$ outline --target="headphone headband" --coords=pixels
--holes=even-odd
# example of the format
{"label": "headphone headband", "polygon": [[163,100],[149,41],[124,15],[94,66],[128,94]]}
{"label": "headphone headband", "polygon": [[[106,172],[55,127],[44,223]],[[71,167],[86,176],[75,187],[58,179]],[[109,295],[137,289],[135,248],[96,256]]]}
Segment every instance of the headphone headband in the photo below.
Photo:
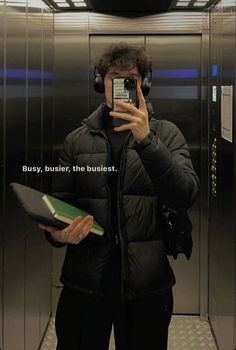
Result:
{"label": "headphone headband", "polygon": [[[103,78],[97,67],[95,65],[94,70],[94,90],[99,93],[104,93],[105,91],[104,79]],[[148,95],[149,92],[151,87],[152,73],[152,69],[150,69],[147,74],[142,80],[141,88],[144,96]]]}

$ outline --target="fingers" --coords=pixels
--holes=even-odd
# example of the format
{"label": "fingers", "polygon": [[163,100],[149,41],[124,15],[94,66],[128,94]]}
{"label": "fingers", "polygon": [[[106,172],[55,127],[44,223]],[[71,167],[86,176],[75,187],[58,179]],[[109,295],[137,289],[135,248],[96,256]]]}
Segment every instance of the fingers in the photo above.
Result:
{"label": "fingers", "polygon": [[69,243],[72,244],[77,244],[81,242],[87,235],[90,231],[92,227],[93,223],[93,217],[90,215],[88,215],[82,219],[81,217],[77,217],[67,228],[63,230],[64,239]]}
{"label": "fingers", "polygon": [[93,217],[91,216],[86,216],[82,221],[78,223],[74,230],[74,231],[79,232],[79,234],[83,236],[88,234],[87,233],[89,232],[89,227],[90,229],[93,223]]}
{"label": "fingers", "polygon": [[74,229],[77,225],[79,223],[82,221],[82,217],[81,216],[77,216],[79,217],[76,217],[73,221],[67,228],[69,231],[73,231]]}
{"label": "fingers", "polygon": [[136,117],[132,115],[121,112],[110,112],[110,114],[112,117],[121,119],[126,120],[132,122],[138,122],[139,118]]}
{"label": "fingers", "polygon": [[[137,113],[138,109],[136,107],[129,103],[123,101],[117,100],[116,103],[119,107],[122,107],[122,109],[126,110],[134,114]],[[111,113],[110,111],[110,115],[114,116],[112,115],[115,113],[119,113],[119,115],[123,113],[124,112],[116,112],[112,111]]]}
{"label": "fingers", "polygon": [[141,88],[138,84],[137,89],[138,95],[139,105],[139,109],[145,109],[146,111],[146,104],[145,99],[142,92]]}

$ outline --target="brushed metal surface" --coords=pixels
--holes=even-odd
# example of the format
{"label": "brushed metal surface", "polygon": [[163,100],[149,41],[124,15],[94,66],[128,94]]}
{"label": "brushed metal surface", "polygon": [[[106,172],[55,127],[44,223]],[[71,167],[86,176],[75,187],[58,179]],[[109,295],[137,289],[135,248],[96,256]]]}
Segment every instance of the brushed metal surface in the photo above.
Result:
{"label": "brushed metal surface", "polygon": [[[165,119],[174,122],[180,129],[184,135],[189,146],[194,166],[197,173],[200,174],[200,158],[201,126],[200,89],[201,69],[200,65],[201,59],[201,35],[172,35],[158,36],[154,35],[146,37],[146,48],[148,53],[150,53],[153,61],[153,72],[152,87],[149,96],[158,119]],[[177,260],[169,259],[174,270],[177,282],[173,289],[175,302],[174,313],[199,314],[199,271],[200,263],[199,259],[200,249],[200,201],[198,200],[189,211],[190,216],[193,224],[193,239],[194,243],[192,256],[189,262],[181,255]]]}
{"label": "brushed metal surface", "polygon": [[[89,108],[89,91],[88,87],[89,65],[89,51],[88,28],[88,13],[79,13],[75,14],[62,13],[56,15],[54,21],[54,83],[54,118],[53,122],[54,128],[54,149],[53,160],[55,165],[58,157],[58,150],[64,141],[65,136],[71,131],[80,126],[81,120],[88,116]],[[53,249],[53,287],[53,305],[57,304],[57,285],[60,285],[59,278],[61,271],[61,267],[64,257],[65,249]]]}
{"label": "brushed metal surface", "polygon": [[55,43],[54,60],[55,88],[54,109],[55,144],[62,143],[66,134],[80,125],[80,121],[88,114],[88,66],[89,62],[88,57],[89,52],[88,31],[88,15],[85,13],[75,15],[73,14],[62,13],[55,16],[55,30],[54,45]]}
{"label": "brushed metal surface", "polygon": [[[3,147],[1,147],[1,172],[4,176],[1,182],[1,205],[0,210],[5,209],[4,215],[1,219],[4,235],[4,249],[3,254],[4,260],[4,276],[3,283],[4,301],[3,310],[4,314],[3,335],[0,345],[4,350],[37,350],[46,327],[51,313],[50,301],[51,291],[51,248],[45,241],[41,230],[37,229],[36,225],[27,220],[19,206],[9,187],[9,182],[14,181],[28,184],[34,187],[43,189],[49,179],[43,179],[41,175],[37,177],[22,172],[22,166],[28,162],[42,164],[44,159],[52,159],[52,131],[52,93],[53,19],[53,14],[48,19],[45,12],[45,27],[43,21],[44,2],[35,1],[10,1],[6,2],[6,10],[4,17],[6,24],[6,33],[4,37],[2,26],[4,22],[0,21],[0,45],[3,49],[0,60],[0,80],[4,84],[0,91],[0,107],[2,111],[0,124]],[[43,60],[43,52],[45,52],[45,60]],[[44,70],[44,65],[48,69],[52,71]],[[4,8],[0,4],[0,11]]]}
{"label": "brushed metal surface", "polygon": [[208,206],[209,190],[208,182],[209,170],[208,162],[209,139],[209,110],[208,106],[209,102],[209,30],[209,13],[205,12],[203,15],[202,47],[201,66],[201,120],[202,125],[201,132],[201,166],[200,177],[201,189],[200,194],[201,206],[200,235],[200,305],[200,316],[202,320],[208,320],[208,277],[209,279],[208,268],[209,261],[208,258],[208,226],[209,210]]}
{"label": "brushed metal surface", "polygon": [[89,30],[90,34],[135,34],[133,35],[142,34],[171,34],[182,34],[187,33],[185,34],[201,33],[202,29],[202,12],[181,11],[176,12],[169,12],[151,15],[141,17],[127,18],[124,17],[98,13],[89,12]]}
{"label": "brushed metal surface", "polygon": [[[4,49],[3,51],[4,45],[4,32],[5,28],[4,23],[5,18],[4,13],[5,9],[5,5],[2,0],[0,3],[0,150],[1,148],[0,155],[0,178],[1,182],[0,189],[0,224],[2,228],[3,226],[3,183],[4,169],[3,165],[4,159],[3,155],[4,143],[3,135],[4,115],[4,104],[3,81],[3,71],[4,59],[3,55]],[[0,233],[0,348],[3,348],[3,239],[4,239],[3,235],[3,231],[1,228]]]}
{"label": "brushed metal surface", "polygon": [[[200,320],[199,316],[184,316],[174,315],[171,320],[169,328],[168,345],[168,350],[200,350],[198,349],[207,350],[217,350],[208,322]],[[55,319],[52,318],[49,326],[44,340],[40,350],[55,350],[57,341],[55,331]],[[112,331],[110,339],[109,350],[115,350],[114,330],[112,327]]]}
{"label": "brushed metal surface", "polygon": [[[42,87],[42,11],[40,7],[34,8],[34,1],[30,0],[28,4],[28,13],[27,48],[27,103],[26,126],[26,164],[29,166],[41,166],[41,139],[42,135],[41,122],[42,110],[41,99],[43,94]],[[40,303],[42,283],[42,278],[40,268],[41,252],[40,241],[41,232],[34,223],[29,222],[26,227],[25,248],[25,350],[37,349],[40,339]],[[26,184],[40,190],[40,175],[33,173],[26,173]]]}
{"label": "brushed metal surface", "polygon": [[[214,63],[218,68],[218,74],[212,74],[211,79],[210,86],[217,85],[217,101],[210,104],[211,138],[217,137],[217,193],[216,197],[210,194],[209,254],[209,317],[220,349],[225,350],[230,350],[235,348],[236,300],[235,301],[236,289],[236,246],[235,213],[235,168],[234,164],[235,158],[235,132],[233,144],[221,138],[220,119],[220,89],[221,85],[234,85],[236,76],[235,69],[236,56],[235,51],[235,2],[222,1],[211,13],[211,28],[210,35],[211,39],[210,56],[211,67]],[[234,110],[234,129],[235,127],[235,108]]]}
{"label": "brushed metal surface", "polygon": [[[53,28],[53,15],[49,9],[43,8],[42,15],[42,73],[43,71],[42,80],[42,85],[43,93],[41,101],[42,107],[41,111],[42,135],[41,144],[42,142],[41,155],[41,164],[52,165],[53,130]],[[40,309],[40,340],[42,339],[52,311],[52,247],[45,239],[44,235],[40,235],[41,243],[40,241],[41,253],[40,259],[41,277],[41,286]],[[49,188],[51,188],[51,174],[45,172],[41,178],[41,187],[45,192],[49,192]]]}
{"label": "brushed metal surface", "polygon": [[21,9],[26,6],[25,0],[19,1],[14,7],[10,0],[6,2],[6,50],[6,109],[5,114],[6,122],[4,132],[6,150],[5,148],[6,165],[5,169],[6,173],[6,180],[4,184],[6,195],[6,200],[5,223],[8,225],[4,227],[5,234],[4,241],[4,341],[3,348],[11,350],[16,349],[24,350],[24,278],[25,248],[24,244],[25,234],[24,220],[22,220],[20,212],[11,192],[8,185],[10,181],[16,181],[21,182],[25,180],[20,170],[21,165],[25,157],[25,110],[26,88],[25,84],[26,76],[25,70],[26,62],[26,12]]}

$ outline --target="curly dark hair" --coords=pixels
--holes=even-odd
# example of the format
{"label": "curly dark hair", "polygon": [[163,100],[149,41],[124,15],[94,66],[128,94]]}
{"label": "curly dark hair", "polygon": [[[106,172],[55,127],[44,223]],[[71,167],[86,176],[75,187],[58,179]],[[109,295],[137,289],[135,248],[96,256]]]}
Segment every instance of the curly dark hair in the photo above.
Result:
{"label": "curly dark hair", "polygon": [[151,59],[146,52],[144,47],[138,47],[129,45],[125,42],[119,42],[121,43],[114,44],[114,43],[105,48],[101,55],[96,58],[95,67],[102,76],[103,78],[111,66],[119,67],[119,69],[130,69],[136,66],[139,72],[143,79],[152,68],[152,64]]}

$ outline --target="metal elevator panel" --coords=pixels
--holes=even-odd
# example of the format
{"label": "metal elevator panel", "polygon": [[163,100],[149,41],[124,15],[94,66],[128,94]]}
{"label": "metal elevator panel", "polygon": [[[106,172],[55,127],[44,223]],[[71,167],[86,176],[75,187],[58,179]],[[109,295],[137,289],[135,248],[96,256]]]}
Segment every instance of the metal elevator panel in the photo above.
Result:
{"label": "metal elevator panel", "polygon": [[[88,116],[89,110],[88,80],[89,72],[89,52],[88,29],[88,13],[78,13],[77,15],[66,13],[61,13],[54,16],[54,59],[53,63],[54,67],[54,111],[53,115],[54,120],[53,157],[54,164],[57,164],[58,152],[67,134],[81,125],[81,120]],[[53,249],[53,307],[55,308],[60,290],[59,286],[61,285],[59,279],[61,271],[61,267],[64,257],[65,249]]]}
{"label": "metal elevator panel", "polygon": [[[3,78],[4,80],[3,74],[0,73],[0,151],[0,177],[1,181],[0,188],[0,227],[3,227],[3,198],[4,200],[3,183],[4,169],[3,165],[4,161],[3,151],[4,145],[3,133],[4,117],[4,105]],[[0,233],[0,349],[4,348],[3,347],[3,231],[1,228]],[[5,6],[4,2],[0,2],[0,71],[4,72],[3,71],[4,59],[3,55],[4,49],[3,51],[4,43],[4,21],[5,15],[4,17]]]}
{"label": "metal elevator panel", "polygon": [[[41,141],[41,164],[52,165],[53,132],[53,81],[54,77],[53,72],[53,41],[54,19],[53,15],[47,7],[42,7],[42,89],[43,93],[41,99],[41,128],[42,132]],[[43,235],[40,235],[40,259],[39,261],[41,281],[40,306],[40,327],[39,336],[41,341],[49,320],[49,318],[52,312],[52,248]],[[47,193],[51,187],[51,174],[45,172],[41,178],[41,188]]]}
{"label": "metal elevator panel", "polygon": [[[29,1],[28,8],[28,35],[27,39],[28,49],[28,57],[27,62],[28,68],[27,95],[26,136],[26,164],[29,166],[41,166],[41,160],[41,115],[42,75],[40,74],[42,67],[42,9],[39,7],[34,9],[33,2]],[[25,308],[26,312],[25,323],[25,350],[37,349],[40,337],[40,321],[39,317],[40,313],[40,300],[41,290],[40,267],[38,263],[40,260],[40,231],[33,222],[28,222],[25,240]],[[26,173],[26,182],[31,186],[40,190],[40,181],[41,177],[36,173]],[[40,72],[34,75],[30,72]]]}
{"label": "metal elevator panel", "polygon": [[[90,35],[90,71],[92,76],[96,56],[110,43],[125,41],[131,44],[140,46],[145,45],[147,52],[151,55],[153,63],[153,72],[152,87],[149,95],[158,119],[167,119],[177,124],[185,136],[190,147],[193,161],[197,173],[200,174],[200,134],[201,128],[200,91],[201,65],[200,61],[201,53],[201,36],[197,35],[157,35],[147,36],[141,35],[137,36],[133,35]],[[198,200],[193,207],[189,210],[194,229],[193,233],[194,247],[193,254],[191,260],[187,261],[184,256],[179,256],[177,260],[170,258],[171,264],[175,272],[177,279],[177,283],[174,288],[175,304],[174,313],[181,313],[198,314],[200,309],[199,302],[199,271],[200,265],[199,256],[200,244],[199,240],[200,234],[200,204]],[[93,80],[90,78],[90,113],[102,102],[104,102],[104,95],[94,92],[93,87]]]}
{"label": "metal elevator panel", "polygon": [[[4,252],[4,326],[4,349],[15,349],[24,350],[24,318],[21,316],[24,315],[24,281],[25,275],[24,271],[25,257],[25,222],[22,221],[18,206],[8,185],[10,181],[24,182],[24,177],[20,169],[21,164],[25,161],[25,119],[26,107],[25,103],[26,97],[26,73],[25,69],[26,63],[26,33],[25,29],[26,23],[26,12],[20,10],[26,6],[26,1],[19,2],[19,6],[11,6],[11,1],[7,0],[6,6],[6,88],[5,116],[6,120],[4,132],[5,142],[5,150],[6,164],[5,168],[6,178],[4,183],[6,196],[5,203]],[[13,74],[19,72],[21,74]]]}
{"label": "metal elevator panel", "polygon": [[[37,350],[50,317],[51,309],[51,247],[46,242],[41,230],[26,218],[15,197],[9,187],[10,181],[19,182],[40,189],[46,188],[46,178],[42,179],[42,175],[35,176],[22,170],[22,166],[28,162],[41,164],[44,158],[49,163],[52,158],[52,120],[53,116],[52,101],[52,80],[53,76],[52,67],[53,47],[52,43],[53,27],[53,15],[45,9],[44,3],[32,1],[16,1],[7,0],[5,9],[4,21],[0,21],[0,45],[2,49],[0,59],[0,81],[3,85],[0,90],[0,105],[1,119],[0,123],[1,135],[1,170],[2,180],[0,212],[1,218],[1,237],[3,241],[3,278],[2,285],[4,298],[3,313],[3,337],[0,336],[0,349],[5,350]],[[4,8],[0,4],[0,11]],[[6,29],[4,33],[3,23]],[[51,17],[47,17],[48,12]]]}
{"label": "metal elevator panel", "polygon": [[222,132],[222,114],[221,109],[223,101],[222,90],[222,86],[231,87],[235,88],[236,72],[235,68],[236,56],[235,50],[236,38],[236,34],[235,1],[228,2],[224,1],[211,10],[210,23],[210,81],[209,92],[210,102],[209,106],[210,128],[209,167],[210,170],[209,179],[210,188],[209,199],[209,316],[210,322],[216,338],[219,348],[223,350],[230,350],[235,349],[236,345],[236,233],[235,208],[235,162],[236,158],[235,139],[235,93],[233,104],[233,142],[224,138]]}
{"label": "metal elevator panel", "polygon": [[[194,167],[199,176],[201,171],[200,164],[201,122],[201,107],[200,103],[201,91],[201,35],[164,35],[162,36],[146,36],[146,48],[148,53],[150,53],[153,61],[153,72],[152,87],[149,96],[158,119],[165,119],[173,122],[180,128],[189,146]],[[193,226],[193,233],[192,231],[194,245],[191,259],[188,262],[183,256],[179,256],[177,260],[169,259],[174,270],[177,282],[174,288],[175,306],[174,313],[190,313],[194,314],[199,313],[199,309],[200,273],[199,275],[200,263],[199,257],[200,247],[200,201],[198,199],[189,212]]]}
{"label": "metal elevator panel", "polygon": [[209,237],[208,232],[209,204],[209,187],[208,183],[209,175],[209,166],[208,168],[209,161],[208,157],[209,141],[209,107],[208,109],[209,102],[209,89],[208,87],[209,83],[209,15],[206,11],[203,16],[202,41],[201,68],[201,118],[202,122],[201,135],[201,163],[200,182],[201,186],[200,193],[200,199],[201,203],[200,208],[200,237],[201,247],[199,256],[200,262],[200,286],[201,284],[200,293],[200,314],[202,319],[208,320],[208,289],[209,271],[208,240]]}

